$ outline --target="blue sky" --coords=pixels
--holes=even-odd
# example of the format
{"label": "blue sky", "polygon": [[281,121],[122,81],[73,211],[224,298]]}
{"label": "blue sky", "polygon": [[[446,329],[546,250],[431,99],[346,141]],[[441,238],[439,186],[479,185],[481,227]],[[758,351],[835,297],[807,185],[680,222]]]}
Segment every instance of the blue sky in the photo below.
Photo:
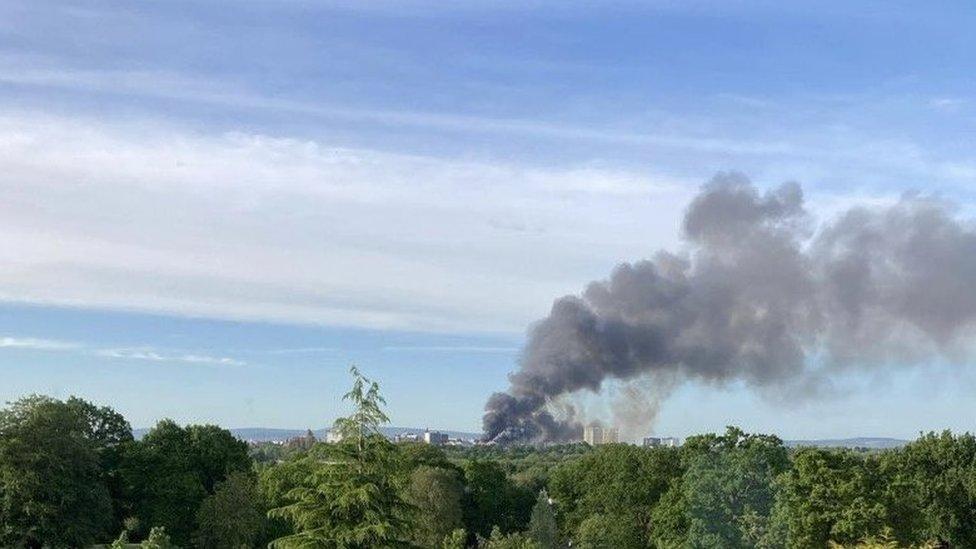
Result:
{"label": "blue sky", "polygon": [[[971,216],[976,197],[974,145],[976,12],[968,2],[821,2],[511,2],[203,0],[159,2],[0,2],[0,353],[0,400],[28,393],[76,394],[115,406],[141,427],[163,416],[235,426],[316,427],[332,422],[353,361],[383,382],[395,424],[477,430],[485,396],[506,386],[528,323],[544,315],[553,300],[607,274],[615,264],[678,246],[680,212],[701,183],[719,170],[741,170],[764,188],[791,179],[804,184],[809,208],[825,218],[854,203],[887,203],[914,189],[960,201],[959,216]],[[935,364],[843,379],[850,390],[822,401],[786,405],[742,387],[683,386],[662,408],[656,431],[679,436],[736,423],[793,437],[864,435],[911,436],[922,429],[970,429],[972,381],[966,365]]]}

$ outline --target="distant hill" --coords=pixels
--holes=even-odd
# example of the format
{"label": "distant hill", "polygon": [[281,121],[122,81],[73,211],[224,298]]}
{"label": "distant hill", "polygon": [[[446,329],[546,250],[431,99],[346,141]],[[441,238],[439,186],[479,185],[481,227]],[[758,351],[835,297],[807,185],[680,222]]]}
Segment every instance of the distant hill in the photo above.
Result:
{"label": "distant hill", "polygon": [[910,442],[906,440],[880,437],[855,437],[857,438],[835,439],[799,440],[790,440],[784,441],[784,444],[791,447],[845,448],[860,448],[879,449],[898,448]]}
{"label": "distant hill", "polygon": [[[259,442],[274,441],[283,441],[305,435],[306,429],[279,429],[271,428],[252,427],[248,428],[233,428],[229,429],[233,435],[242,440]],[[419,428],[395,427],[383,427],[379,430],[387,437],[392,438],[399,434],[406,433],[423,433],[425,429]],[[480,438],[482,434],[449,430],[431,429],[444,433],[453,438],[471,439]],[[323,428],[312,431],[317,438],[324,441],[329,429]],[[133,429],[133,434],[136,439],[140,439],[148,432],[147,428]]]}

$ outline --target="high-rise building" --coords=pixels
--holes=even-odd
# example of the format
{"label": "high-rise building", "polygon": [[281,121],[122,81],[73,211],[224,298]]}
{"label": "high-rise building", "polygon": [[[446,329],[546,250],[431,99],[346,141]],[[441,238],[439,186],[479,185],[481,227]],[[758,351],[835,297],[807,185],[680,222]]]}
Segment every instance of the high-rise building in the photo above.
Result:
{"label": "high-rise building", "polygon": [[603,429],[597,425],[589,425],[584,428],[584,441],[592,446],[599,444],[602,444],[603,438]]}
{"label": "high-rise building", "polygon": [[428,444],[437,445],[441,445],[446,444],[449,440],[449,436],[445,433],[426,431],[423,436],[424,442]]}
{"label": "high-rise building", "polygon": [[584,428],[584,441],[592,446],[603,444],[614,443],[618,443],[618,430],[615,428],[604,428],[596,424],[592,424]]}

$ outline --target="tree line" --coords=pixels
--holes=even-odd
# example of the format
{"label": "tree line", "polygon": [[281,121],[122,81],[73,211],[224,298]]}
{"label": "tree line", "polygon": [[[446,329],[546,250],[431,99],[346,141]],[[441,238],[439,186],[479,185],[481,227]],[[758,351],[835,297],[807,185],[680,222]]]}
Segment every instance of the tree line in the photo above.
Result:
{"label": "tree line", "polygon": [[287,452],[251,447],[216,425],[180,425],[164,419],[137,441],[128,422],[118,412],[73,397],[65,400],[29,395],[0,410],[0,547],[141,547],[149,549],[270,547],[488,549],[645,548],[976,547],[976,439],[971,434],[929,433],[899,449],[880,451],[805,448],[790,450],[775,436],[746,433],[732,426],[724,433],[690,437],[681,448],[642,448],[625,444],[443,448],[416,443],[394,444],[378,432],[387,420],[379,386],[353,369],[353,388],[344,396],[352,405],[352,414],[335,422],[342,442],[317,444]]}

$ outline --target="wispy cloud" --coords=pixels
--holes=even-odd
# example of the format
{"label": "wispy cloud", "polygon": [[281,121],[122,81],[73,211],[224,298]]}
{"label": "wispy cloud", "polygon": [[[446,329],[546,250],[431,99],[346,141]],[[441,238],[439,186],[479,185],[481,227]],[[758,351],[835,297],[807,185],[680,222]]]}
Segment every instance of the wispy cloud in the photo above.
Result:
{"label": "wispy cloud", "polygon": [[80,345],[72,342],[26,337],[14,337],[4,336],[0,338],[0,348],[27,349],[33,350],[56,351],[72,350],[80,348]]}
{"label": "wispy cloud", "polygon": [[[129,125],[88,119],[8,112],[0,121],[0,260],[9,267],[0,272],[0,300],[159,312],[217,318],[442,331],[476,330],[517,332],[548,306],[552,296],[574,290],[578,278],[622,257],[640,257],[648,247],[671,242],[680,205],[696,186],[673,177],[581,166],[557,168],[460,160],[333,147],[318,141],[239,134],[211,135],[142,121]],[[498,231],[498,219],[515,220],[534,229],[530,232]]]}
{"label": "wispy cloud", "polygon": [[118,348],[114,349],[102,349],[95,351],[96,355],[109,358],[129,360],[140,360],[158,362],[180,362],[184,363],[229,366],[245,366],[246,362],[229,357],[213,356],[198,354],[177,354],[160,352],[155,350],[142,348]]}
{"label": "wispy cloud", "polygon": [[929,100],[929,106],[933,109],[948,113],[957,113],[965,106],[967,102],[965,99],[952,97],[937,97]]}
{"label": "wispy cloud", "polygon": [[191,364],[197,364],[227,366],[243,366],[248,363],[236,358],[180,351],[162,350],[147,347],[131,348],[101,348],[77,342],[27,337],[0,336],[0,349],[20,349],[40,351],[63,352],[68,352],[108,358],[128,360],[142,360],[160,362],[179,362]]}
{"label": "wispy cloud", "polygon": [[[547,310],[553,297],[578,290],[578,283],[620,261],[645,257],[656,249],[675,245],[680,212],[701,180],[588,165],[553,167],[445,158],[330,146],[329,142],[251,134],[212,134],[139,120],[130,124],[25,111],[0,116],[0,259],[6,267],[0,274],[0,301],[146,311],[202,317],[445,332],[482,331],[516,333]],[[933,162],[919,146],[896,142],[864,144],[852,141],[844,154],[890,163],[910,173],[961,181],[974,175],[964,164]],[[836,176],[825,166],[782,164],[773,171]],[[869,194],[866,189],[849,187],[844,194]]]}
{"label": "wispy cloud", "polygon": [[[720,92],[713,97],[737,106],[747,105],[751,109],[764,109],[777,105],[771,119],[756,116],[749,122],[760,130],[744,133],[733,129],[734,113],[714,113],[707,119],[671,114],[668,131],[636,131],[632,124],[615,124],[607,117],[600,122],[576,123],[534,118],[495,117],[452,112],[352,107],[319,99],[311,100],[263,93],[242,82],[229,81],[168,70],[130,70],[86,69],[59,65],[56,60],[34,56],[0,55],[0,84],[64,90],[101,95],[157,99],[247,111],[263,116],[289,114],[326,121],[355,123],[359,128],[408,128],[429,136],[433,132],[544,142],[571,143],[605,151],[622,148],[638,151],[654,150],[701,162],[712,157],[722,158],[719,168],[794,166],[801,167],[811,164],[830,171],[841,167],[852,176],[865,173],[911,173],[962,184],[972,184],[971,178],[960,178],[942,165],[953,162],[913,142],[853,133],[849,127],[792,123],[793,131],[785,134],[775,128],[790,111],[802,119],[814,115],[824,120],[824,104],[841,102],[848,111],[868,110],[874,105],[898,99],[867,94],[803,96],[801,104],[779,104],[770,98]],[[560,186],[582,192],[642,195],[649,190],[645,179],[623,170],[592,170],[578,166],[565,170]],[[969,102],[961,97],[932,97],[921,107],[946,113],[959,113]],[[659,172],[653,176],[658,185],[682,185],[684,177],[667,177]],[[492,169],[494,162],[479,167]],[[339,154],[350,150],[336,149]]]}
{"label": "wispy cloud", "polygon": [[34,57],[28,61],[16,56],[0,57],[0,84],[51,88],[92,93],[163,99],[231,108],[295,114],[320,118],[373,124],[386,127],[405,126],[438,131],[516,135],[539,138],[602,143],[610,145],[651,146],[705,152],[719,152],[749,155],[796,154],[800,152],[788,142],[724,138],[706,135],[683,135],[673,131],[660,133],[644,132],[594,125],[576,125],[536,119],[476,116],[454,113],[396,110],[377,108],[365,109],[263,94],[249,90],[239,84],[168,71],[124,70],[96,70],[57,66],[45,66]]}

